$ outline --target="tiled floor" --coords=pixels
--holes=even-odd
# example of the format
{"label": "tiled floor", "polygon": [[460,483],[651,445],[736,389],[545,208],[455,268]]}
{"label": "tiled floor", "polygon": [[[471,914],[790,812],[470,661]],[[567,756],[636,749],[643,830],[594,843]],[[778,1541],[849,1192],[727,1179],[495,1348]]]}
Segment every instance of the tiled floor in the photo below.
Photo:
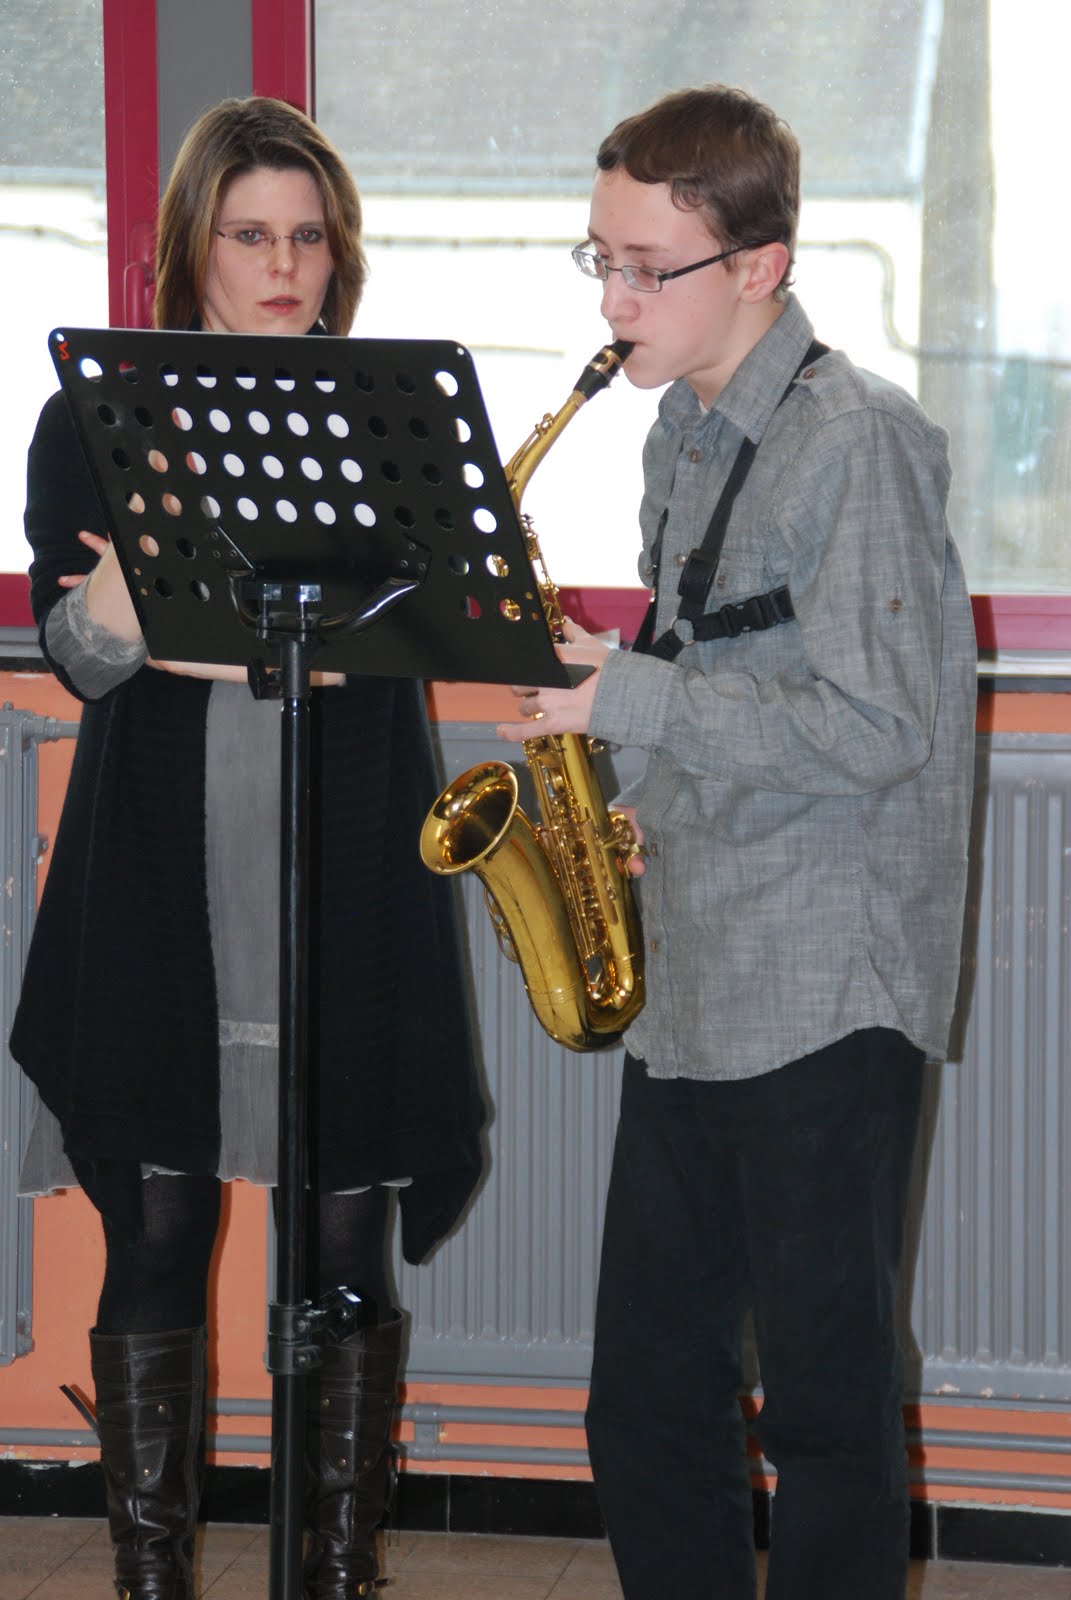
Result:
{"label": "tiled floor", "polygon": [[[575,1540],[405,1533],[392,1539],[384,1557],[391,1580],[383,1600],[590,1600],[621,1600],[612,1561],[605,1544]],[[110,1548],[102,1523],[86,1520],[1,1518],[0,1523],[0,1600],[112,1600]],[[908,1594],[912,1600],[1071,1600],[1071,1570],[935,1562],[913,1564]],[[265,1528],[216,1524],[203,1531],[197,1554],[203,1600],[267,1600],[269,1538]]]}

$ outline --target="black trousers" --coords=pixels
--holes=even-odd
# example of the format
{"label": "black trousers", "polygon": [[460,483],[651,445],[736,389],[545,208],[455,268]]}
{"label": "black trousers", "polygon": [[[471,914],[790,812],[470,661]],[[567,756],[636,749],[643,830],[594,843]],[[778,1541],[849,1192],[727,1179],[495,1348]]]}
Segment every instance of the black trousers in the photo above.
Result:
{"label": "black trousers", "polygon": [[757,1430],[765,1454],[778,1470],[766,1600],[902,1600],[906,1580],[908,1517],[901,1360],[893,1317],[906,1202],[922,1092],[923,1054],[896,1031],[859,1031],[818,1052],[758,1078],[728,1082],[649,1079],[642,1064],[627,1058],[605,1225],[587,1429],[595,1482],[626,1600],[672,1595],[679,1600],[753,1600],[756,1591],[752,1507],[740,1405],[742,1320],[751,1307],[764,1392]]}

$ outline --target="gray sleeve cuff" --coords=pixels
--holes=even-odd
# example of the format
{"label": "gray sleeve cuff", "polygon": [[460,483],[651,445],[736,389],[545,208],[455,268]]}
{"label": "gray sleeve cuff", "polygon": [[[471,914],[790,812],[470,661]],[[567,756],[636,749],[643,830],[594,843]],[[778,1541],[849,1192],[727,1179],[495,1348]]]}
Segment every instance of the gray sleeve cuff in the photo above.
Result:
{"label": "gray sleeve cuff", "polygon": [[601,670],[592,707],[590,731],[594,737],[616,744],[635,746],[649,751],[662,743],[666,724],[677,688],[678,669],[672,664],[647,655],[635,655],[623,650],[614,650],[607,658]]}
{"label": "gray sleeve cuff", "polygon": [[84,583],[68,592],[50,611],[45,626],[45,637],[49,653],[64,669],[79,692],[87,699],[99,698],[135,673],[148,657],[144,640],[131,643],[121,639],[94,621],[88,611]]}

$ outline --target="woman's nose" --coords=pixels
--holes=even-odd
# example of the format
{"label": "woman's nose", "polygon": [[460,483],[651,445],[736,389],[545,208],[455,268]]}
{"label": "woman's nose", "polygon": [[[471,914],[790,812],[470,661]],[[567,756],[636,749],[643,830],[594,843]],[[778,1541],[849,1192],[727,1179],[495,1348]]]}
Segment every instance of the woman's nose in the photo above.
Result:
{"label": "woman's nose", "polygon": [[290,236],[276,236],[271,246],[272,252],[271,265],[274,270],[288,275],[292,273],[296,265],[297,257],[297,247]]}

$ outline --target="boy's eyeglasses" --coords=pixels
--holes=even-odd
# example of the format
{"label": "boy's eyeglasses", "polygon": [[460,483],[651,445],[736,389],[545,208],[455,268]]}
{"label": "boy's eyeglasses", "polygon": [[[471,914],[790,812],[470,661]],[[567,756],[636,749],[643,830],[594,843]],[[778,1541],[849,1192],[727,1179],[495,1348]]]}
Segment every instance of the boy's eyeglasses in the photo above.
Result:
{"label": "boy's eyeglasses", "polygon": [[668,271],[628,264],[617,267],[610,266],[603,258],[580,244],[571,251],[572,261],[585,276],[606,282],[611,272],[620,272],[626,285],[635,290],[647,293],[659,293],[664,283],[726,259],[744,250],[761,248],[771,240],[756,244],[740,245],[688,266]]}

